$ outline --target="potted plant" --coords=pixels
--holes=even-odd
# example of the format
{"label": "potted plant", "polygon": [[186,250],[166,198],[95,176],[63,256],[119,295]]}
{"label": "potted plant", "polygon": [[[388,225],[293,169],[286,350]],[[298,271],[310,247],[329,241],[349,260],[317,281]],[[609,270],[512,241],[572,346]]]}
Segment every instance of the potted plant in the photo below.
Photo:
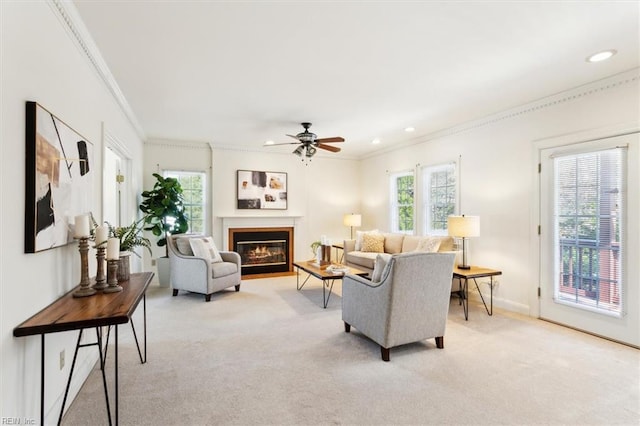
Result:
{"label": "potted plant", "polygon": [[154,172],[156,181],[152,190],[142,192],[143,200],[139,207],[144,214],[145,230],[149,231],[158,238],[157,243],[159,247],[165,247],[165,257],[158,259],[158,276],[160,285],[167,286],[169,282],[169,269],[167,239],[170,234],[176,234],[185,233],[188,229],[188,221],[184,212],[183,191],[179,181],[175,178],[169,177],[165,178]]}
{"label": "potted plant", "polygon": [[145,219],[144,217],[138,220],[134,221],[129,225],[118,227],[112,225],[107,222],[109,237],[118,238],[120,243],[120,259],[118,267],[118,281],[128,281],[130,272],[130,255],[132,253],[139,257],[139,254],[133,250],[137,247],[145,247],[151,254],[151,245],[149,239],[142,235]]}

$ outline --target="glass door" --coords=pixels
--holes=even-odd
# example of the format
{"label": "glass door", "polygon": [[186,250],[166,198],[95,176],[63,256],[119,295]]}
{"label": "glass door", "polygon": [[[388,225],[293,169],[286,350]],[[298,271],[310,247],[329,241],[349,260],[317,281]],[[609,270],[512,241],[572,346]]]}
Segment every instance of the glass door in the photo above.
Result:
{"label": "glass door", "polygon": [[540,317],[605,337],[634,345],[640,345],[638,318],[638,262],[638,186],[637,171],[631,171],[628,164],[638,164],[638,135],[631,135],[605,139],[587,143],[541,150],[540,195],[541,236],[540,241],[541,276],[540,291]]}

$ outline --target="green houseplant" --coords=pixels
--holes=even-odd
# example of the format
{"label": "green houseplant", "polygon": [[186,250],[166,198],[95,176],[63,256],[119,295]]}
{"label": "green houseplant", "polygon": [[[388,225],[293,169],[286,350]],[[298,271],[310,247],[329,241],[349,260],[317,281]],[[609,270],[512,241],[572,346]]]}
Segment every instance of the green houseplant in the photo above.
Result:
{"label": "green houseplant", "polygon": [[144,214],[145,230],[149,231],[158,238],[157,243],[158,247],[165,247],[165,257],[158,259],[158,277],[161,285],[168,285],[170,273],[169,269],[167,239],[170,234],[178,234],[188,232],[188,220],[184,212],[183,190],[178,179],[171,177],[164,177],[154,172],[156,180],[152,190],[141,192],[143,200],[139,207]]}
{"label": "green houseplant", "polygon": [[129,225],[117,227],[105,222],[108,227],[108,231],[109,237],[118,239],[120,246],[120,257],[117,274],[119,282],[128,281],[130,272],[130,254],[132,253],[140,257],[133,249],[137,247],[145,247],[151,254],[151,244],[148,238],[142,235],[145,218],[144,217],[138,220],[134,221]]}

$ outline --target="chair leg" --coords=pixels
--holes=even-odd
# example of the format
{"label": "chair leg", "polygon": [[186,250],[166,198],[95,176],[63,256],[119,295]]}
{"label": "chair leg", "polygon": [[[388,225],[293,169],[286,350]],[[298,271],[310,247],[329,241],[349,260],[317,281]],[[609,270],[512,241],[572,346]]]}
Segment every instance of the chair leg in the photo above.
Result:
{"label": "chair leg", "polygon": [[382,360],[386,362],[390,361],[390,350],[389,348],[385,348],[381,346],[381,352]]}
{"label": "chair leg", "polygon": [[435,338],[437,348],[442,349],[444,348],[444,337],[442,336],[440,336]]}
{"label": "chair leg", "polygon": [[205,296],[205,300],[206,302],[210,302],[211,298],[211,294],[206,294]]}
{"label": "chair leg", "polygon": [[238,292],[240,291],[240,284],[239,284],[235,286],[235,291]]}
{"label": "chair leg", "polygon": [[345,332],[348,333],[350,332],[350,328],[351,328],[350,324],[349,324],[345,322],[344,323]]}
{"label": "chair leg", "polygon": [[178,295],[178,289],[173,289],[173,295],[174,297]]}

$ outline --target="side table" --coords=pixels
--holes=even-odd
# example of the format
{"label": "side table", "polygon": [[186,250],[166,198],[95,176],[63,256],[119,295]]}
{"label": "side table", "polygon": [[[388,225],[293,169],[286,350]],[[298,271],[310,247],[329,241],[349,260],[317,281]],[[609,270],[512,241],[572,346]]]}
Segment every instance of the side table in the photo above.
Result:
{"label": "side table", "polygon": [[[473,279],[484,306],[489,316],[492,316],[493,306],[493,277],[503,274],[501,271],[477,266],[471,266],[470,269],[461,269],[456,266],[453,271],[453,278],[459,280],[459,295],[464,312],[465,320],[468,320],[468,283],[469,279]],[[477,278],[485,278],[490,277],[490,310],[487,306],[486,303],[477,283]]]}

